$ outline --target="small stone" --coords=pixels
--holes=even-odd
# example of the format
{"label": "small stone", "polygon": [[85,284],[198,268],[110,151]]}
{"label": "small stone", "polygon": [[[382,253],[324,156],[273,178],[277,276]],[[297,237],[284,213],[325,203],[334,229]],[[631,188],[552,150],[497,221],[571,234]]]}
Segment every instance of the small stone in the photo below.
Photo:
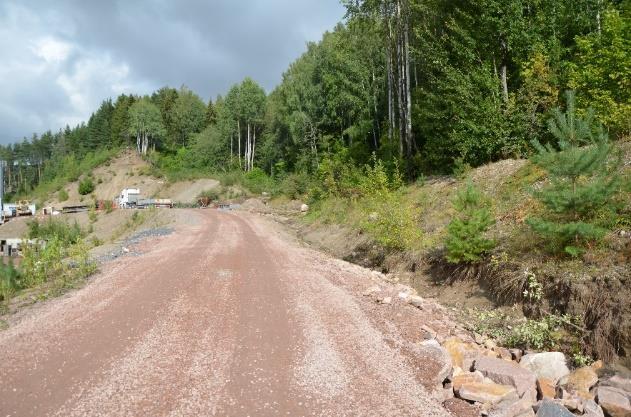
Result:
{"label": "small stone", "polygon": [[424,299],[422,297],[414,295],[411,295],[407,300],[408,303],[418,308],[423,308],[424,303]]}
{"label": "small stone", "polygon": [[570,373],[564,353],[558,352],[543,352],[541,353],[534,353],[523,356],[520,362],[521,366],[533,372],[538,377],[548,378],[556,383],[562,378]]}
{"label": "small stone", "polygon": [[571,412],[561,405],[549,400],[545,400],[539,405],[536,417],[576,417]]}
{"label": "small stone", "polygon": [[520,349],[509,349],[510,352],[514,361],[519,362],[521,359],[523,355],[523,351]]}
{"label": "small stone", "polygon": [[418,353],[428,365],[431,363],[433,368],[431,371],[433,381],[436,385],[443,384],[444,381],[452,375],[452,369],[453,367],[451,358],[446,349],[441,346],[437,340],[429,339],[420,343]]}
{"label": "small stone", "polygon": [[371,212],[368,216],[368,220],[372,222],[376,222],[379,218],[379,216],[377,212]]}
{"label": "small stone", "polygon": [[300,208],[300,211],[304,213],[308,211],[309,210],[309,206],[306,204],[302,204]]}
{"label": "small stone", "polygon": [[406,300],[410,297],[410,294],[406,292],[399,292],[398,295],[399,298],[405,301]]}
{"label": "small stone", "polygon": [[598,403],[607,414],[612,417],[627,417],[631,416],[631,404],[628,393],[618,388],[605,386],[599,386],[596,391],[596,398]]}
{"label": "small stone", "polygon": [[484,342],[484,346],[488,349],[493,350],[497,348],[497,343],[491,339],[486,339]]}
{"label": "small stone", "polygon": [[122,252],[125,253],[129,253],[130,251],[130,249],[126,247],[122,247]]}
{"label": "small stone", "polygon": [[479,345],[483,345],[486,339],[485,337],[476,332],[475,334],[474,332],[474,341]]}
{"label": "small stone", "polygon": [[424,338],[427,339],[436,339],[437,333],[435,330],[426,325],[422,325],[421,328],[421,329],[424,333]]}
{"label": "small stone", "polygon": [[391,304],[392,302],[392,297],[388,296],[389,297],[384,297],[381,301],[382,304]]}
{"label": "small stone", "polygon": [[497,383],[502,384],[511,385],[516,388],[517,393],[520,398],[526,398],[534,403],[537,399],[536,378],[532,372],[514,363],[495,358],[485,357],[481,357],[475,360],[474,369],[482,372],[487,377]]}
{"label": "small stone", "polygon": [[549,379],[545,378],[537,378],[537,386],[539,394],[542,399],[554,399],[556,395],[556,387],[553,381]]}
{"label": "small stone", "polygon": [[498,356],[502,359],[508,361],[512,361],[513,359],[511,352],[507,349],[502,347],[498,347],[493,350],[498,354]]}
{"label": "small stone", "polygon": [[479,402],[481,403],[496,404],[503,400],[512,398],[516,400],[517,396],[514,388],[510,386],[498,384],[491,381],[487,382],[475,382],[462,385],[455,391],[458,397],[466,400]]}
{"label": "small stone", "polygon": [[365,290],[363,293],[364,296],[369,296],[375,293],[381,292],[381,288],[378,286],[372,286]]}

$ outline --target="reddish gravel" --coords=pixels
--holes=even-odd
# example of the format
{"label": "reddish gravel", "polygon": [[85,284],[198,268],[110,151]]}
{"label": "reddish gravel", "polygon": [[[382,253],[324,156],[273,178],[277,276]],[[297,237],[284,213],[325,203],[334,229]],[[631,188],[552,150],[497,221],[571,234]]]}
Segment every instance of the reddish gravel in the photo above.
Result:
{"label": "reddish gravel", "polygon": [[[87,287],[34,308],[0,335],[0,416],[387,416],[450,416],[427,389],[435,387],[436,364],[418,349],[423,323],[448,334],[454,327],[437,308],[435,313],[414,309],[397,298],[397,288],[382,282],[382,276],[301,246],[270,221],[252,214],[190,210],[174,234],[140,243],[141,257],[122,257],[103,266],[102,271]],[[393,296],[392,304],[382,305],[360,294],[377,281]]]}

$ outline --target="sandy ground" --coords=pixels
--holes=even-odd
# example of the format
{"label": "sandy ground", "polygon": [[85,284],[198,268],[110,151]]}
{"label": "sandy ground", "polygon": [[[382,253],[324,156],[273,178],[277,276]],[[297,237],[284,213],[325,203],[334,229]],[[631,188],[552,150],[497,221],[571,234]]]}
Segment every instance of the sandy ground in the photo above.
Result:
{"label": "sandy ground", "polygon": [[[37,305],[0,333],[0,416],[445,416],[449,415],[430,390],[441,382],[436,380],[439,364],[419,346],[423,323],[447,335],[454,326],[437,305],[436,311],[420,311],[397,298],[398,287],[385,284],[380,274],[335,259],[297,243],[277,225],[252,213],[223,213],[214,210],[182,210],[175,234],[144,241],[136,248],[144,255],[123,257],[106,264],[90,284],[61,298]],[[377,282],[394,297],[392,304],[379,304],[361,293]]]}

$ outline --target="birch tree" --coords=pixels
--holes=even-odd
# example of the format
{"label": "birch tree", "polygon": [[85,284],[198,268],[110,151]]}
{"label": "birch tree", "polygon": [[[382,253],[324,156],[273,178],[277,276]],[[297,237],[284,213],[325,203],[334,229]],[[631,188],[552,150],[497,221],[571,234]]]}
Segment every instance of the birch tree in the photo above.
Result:
{"label": "birch tree", "polygon": [[156,140],[164,136],[166,133],[158,107],[152,103],[146,96],[132,104],[129,110],[130,134],[136,135],[136,144],[137,152],[142,155],[146,155],[151,146],[155,151],[155,146]]}

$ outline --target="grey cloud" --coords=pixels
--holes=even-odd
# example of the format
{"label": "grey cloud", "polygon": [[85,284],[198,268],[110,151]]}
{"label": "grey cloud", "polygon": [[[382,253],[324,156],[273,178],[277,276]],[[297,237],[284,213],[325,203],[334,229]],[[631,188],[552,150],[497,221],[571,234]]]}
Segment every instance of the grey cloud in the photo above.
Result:
{"label": "grey cloud", "polygon": [[[12,16],[32,26],[25,32],[14,22],[16,42],[0,42],[0,76],[3,63],[11,60],[28,67],[36,65],[33,54],[24,53],[24,49],[40,38],[49,37],[72,46],[72,51],[61,61],[37,76],[23,71],[14,71],[9,79],[0,78],[0,142],[4,143],[47,129],[57,130],[60,122],[88,116],[103,98],[116,95],[121,88],[126,92],[145,93],[164,85],[179,87],[183,83],[206,98],[222,94],[234,83],[250,75],[269,91],[277,84],[289,63],[301,54],[307,41],[317,40],[324,31],[332,28],[343,17],[344,11],[338,0],[270,0],[266,1],[190,0],[79,1],[63,0],[52,2],[41,0],[26,2],[10,0],[0,5],[0,27]],[[18,120],[6,108],[28,113]],[[90,103],[91,108],[80,109],[80,102]],[[7,84],[12,84],[12,94],[5,93]],[[62,87],[60,79],[66,80]]]}

